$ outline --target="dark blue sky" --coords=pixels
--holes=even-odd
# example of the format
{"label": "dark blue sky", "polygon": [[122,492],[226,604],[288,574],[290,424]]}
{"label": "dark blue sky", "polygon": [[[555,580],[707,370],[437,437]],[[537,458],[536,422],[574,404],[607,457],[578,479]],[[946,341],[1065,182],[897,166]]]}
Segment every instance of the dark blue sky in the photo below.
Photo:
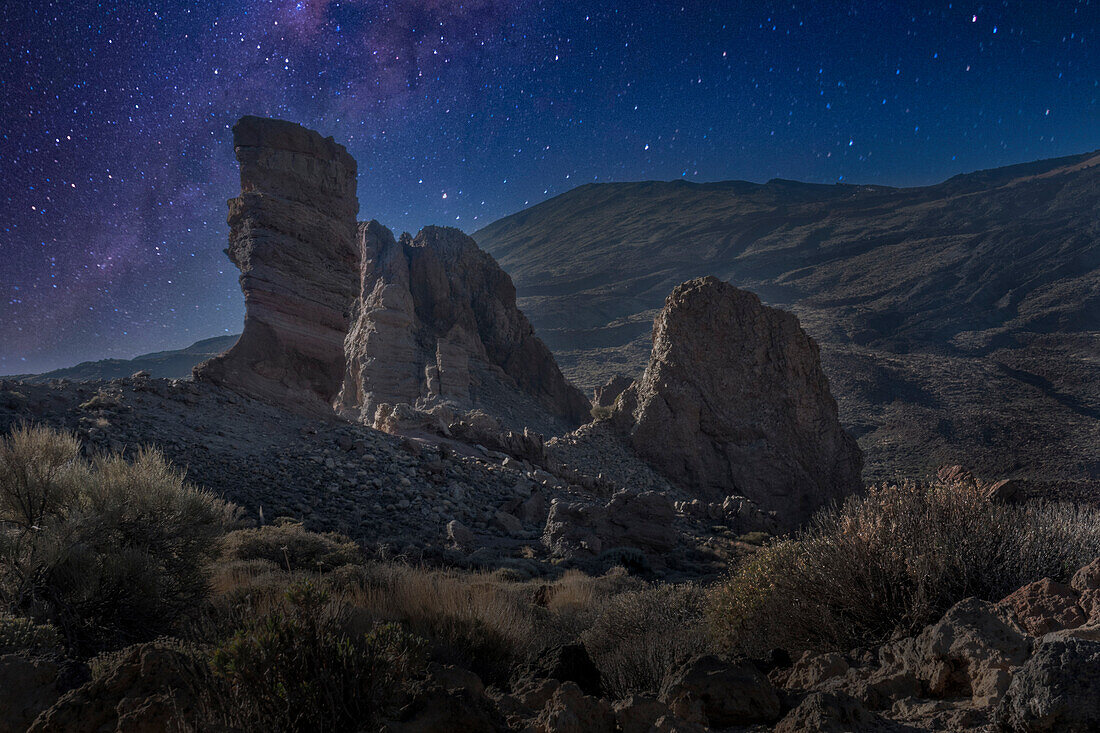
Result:
{"label": "dark blue sky", "polygon": [[906,185],[935,182],[955,173],[1100,148],[1100,2],[636,2],[619,4],[520,0],[293,0],[208,2],[5,3],[0,12],[0,373],[38,371],[92,358],[123,357],[239,330],[244,310],[234,269],[224,257],[226,200],[237,190],[230,127],[241,114],[274,115],[299,122],[342,141],[359,162],[360,218],[377,218],[398,231],[445,223],[468,231],[577,185],[593,181],[684,178],[699,180],[787,178]]}

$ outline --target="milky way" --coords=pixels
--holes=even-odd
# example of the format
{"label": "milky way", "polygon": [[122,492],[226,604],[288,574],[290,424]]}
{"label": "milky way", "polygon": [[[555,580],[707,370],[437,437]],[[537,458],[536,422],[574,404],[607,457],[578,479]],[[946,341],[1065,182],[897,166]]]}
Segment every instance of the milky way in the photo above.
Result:
{"label": "milky way", "polygon": [[6,3],[2,9],[0,75],[0,373],[38,371],[92,358],[123,357],[239,330],[244,309],[234,270],[225,257],[225,201],[237,191],[230,127],[241,114],[277,116],[305,124],[343,142],[359,162],[360,218],[377,218],[398,230],[445,223],[471,232],[497,218],[586,182],[683,178],[696,180],[788,178],[904,185],[930,183],[959,172],[1100,148],[1099,3],[662,2],[596,3],[493,0],[289,0],[270,2]]}

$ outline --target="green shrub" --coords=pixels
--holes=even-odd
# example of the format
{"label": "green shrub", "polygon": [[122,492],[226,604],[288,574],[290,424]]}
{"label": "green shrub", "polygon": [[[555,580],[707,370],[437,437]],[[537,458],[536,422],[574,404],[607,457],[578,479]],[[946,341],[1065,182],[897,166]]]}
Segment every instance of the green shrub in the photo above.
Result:
{"label": "green shrub", "polygon": [[634,694],[657,694],[666,676],[688,657],[709,650],[710,644],[705,625],[706,593],[696,585],[680,585],[656,585],[640,590],[622,592],[607,599],[601,611],[590,627],[581,635],[581,639],[600,672],[606,691],[614,697],[621,698]]}
{"label": "green shrub", "polygon": [[38,624],[29,618],[0,615],[0,655],[15,653],[34,656],[39,655],[50,655],[59,653],[62,647],[61,638],[56,629],[50,625]]}
{"label": "green shrub", "polygon": [[217,554],[219,538],[236,517],[236,509],[210,494],[188,487],[180,474],[157,451],[143,450],[129,463],[119,455],[86,460],[79,455],[79,443],[71,436],[40,428],[23,427],[0,440],[0,572],[0,599],[10,611],[53,624],[61,631],[73,652],[83,654],[148,639],[170,631],[207,596],[210,562]]}
{"label": "green shrub", "polygon": [[325,572],[344,565],[363,563],[363,557],[358,545],[347,537],[334,532],[318,533],[305,530],[300,524],[287,523],[256,528],[237,530],[227,535],[224,542],[223,560],[265,560],[289,571],[302,571]]}
{"label": "green shrub", "polygon": [[211,659],[212,674],[202,699],[208,722],[240,730],[300,731],[371,731],[381,715],[389,712],[401,687],[424,662],[423,644],[393,624],[376,625],[366,633],[348,632],[342,606],[330,600],[328,593],[308,581],[288,588],[283,608],[252,619],[232,639],[215,650]]}
{"label": "green shrub", "polygon": [[896,633],[913,633],[938,619],[950,606],[969,595],[996,601],[1024,584],[1047,577],[1066,581],[1075,570],[1100,554],[1100,511],[1056,504],[1009,506],[988,502],[981,484],[920,485],[906,483],[873,488],[866,496],[850,498],[839,510],[821,515],[799,536],[770,544],[734,570],[731,578],[713,593],[710,615],[714,632],[724,645],[755,655],[779,645],[793,652],[818,648],[845,649],[886,639]]}

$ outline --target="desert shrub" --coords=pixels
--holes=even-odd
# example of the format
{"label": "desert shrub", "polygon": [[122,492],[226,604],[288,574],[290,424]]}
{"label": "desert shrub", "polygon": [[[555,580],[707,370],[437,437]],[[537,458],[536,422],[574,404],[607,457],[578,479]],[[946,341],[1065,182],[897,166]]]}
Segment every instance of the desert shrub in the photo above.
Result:
{"label": "desert shrub", "polygon": [[5,615],[0,615],[0,655],[14,653],[30,655],[55,654],[61,651],[61,638],[56,629],[48,624],[39,624],[28,618]]}
{"label": "desert shrub", "polygon": [[424,663],[423,643],[393,624],[376,625],[363,634],[348,630],[344,607],[319,586],[308,582],[292,585],[286,592],[283,607],[251,619],[233,638],[214,650],[211,656],[211,674],[205,682],[200,706],[206,723],[241,730],[302,731],[356,731],[373,729],[379,717],[389,710],[403,684]]}
{"label": "desert shrub", "polygon": [[141,451],[130,463],[119,456],[100,457],[90,461],[81,458],[76,438],[42,428],[22,427],[0,441],[0,599],[10,612],[49,622],[62,632],[72,650],[80,654],[149,638],[172,630],[178,620],[206,597],[209,563],[216,555],[220,537],[235,518],[235,508],[205,492],[188,487],[180,474],[157,451]]}
{"label": "desert shrub", "polygon": [[666,676],[688,657],[709,650],[710,642],[705,627],[706,594],[699,586],[689,585],[657,585],[638,590],[623,592],[608,598],[591,626],[581,635],[581,639],[601,673],[603,684],[608,693],[619,699],[634,694],[657,694]]}
{"label": "desert shrub", "polygon": [[905,483],[874,488],[866,496],[850,498],[840,509],[821,515],[800,535],[770,544],[734,570],[729,580],[713,592],[710,616],[715,635],[726,645],[756,655],[779,645],[791,651],[814,648],[847,649],[854,645],[882,640],[896,633],[913,633],[937,619],[953,604],[969,595],[996,601],[1024,584],[1046,577],[1065,580],[1079,567],[1100,554],[1100,512],[1058,504],[1009,506],[988,502],[980,484],[924,485]]}
{"label": "desert shrub", "polygon": [[589,411],[591,416],[595,421],[608,420],[612,415],[614,410],[614,406],[602,406],[594,404]]}
{"label": "desert shrub", "polygon": [[227,535],[224,541],[223,560],[232,561],[265,560],[289,571],[303,571],[326,572],[343,565],[360,563],[364,560],[358,545],[347,537],[334,532],[317,533],[306,530],[302,525],[293,522],[256,528],[236,530]]}
{"label": "desert shrub", "polygon": [[[532,638],[539,638],[540,631],[551,635],[545,612],[535,606],[511,583],[494,579],[489,575],[436,571],[400,565],[377,565],[359,575],[359,582],[350,589],[349,600],[362,616],[363,623],[395,622],[427,641],[432,657],[441,662],[458,664],[473,670],[486,681],[501,684],[507,682],[511,668],[528,654]],[[348,578],[342,574],[343,587],[348,588]]]}

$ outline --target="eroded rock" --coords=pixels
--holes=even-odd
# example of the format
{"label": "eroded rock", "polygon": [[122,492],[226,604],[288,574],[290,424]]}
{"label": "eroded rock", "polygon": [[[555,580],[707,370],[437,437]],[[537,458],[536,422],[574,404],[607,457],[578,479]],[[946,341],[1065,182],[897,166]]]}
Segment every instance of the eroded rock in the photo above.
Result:
{"label": "eroded rock", "polygon": [[758,297],[712,277],[691,280],[675,288],[654,323],[652,353],[645,374],[619,397],[612,421],[627,434],[636,452],[672,481],[703,499],[718,500],[730,494],[745,495],[766,511],[775,511],[783,526],[796,526],[825,504],[860,489],[861,452],[853,439],[840,427],[836,404],[820,364],[818,348],[791,314],[762,305]]}
{"label": "eroded rock", "polygon": [[246,395],[311,415],[329,417],[345,371],[344,343],[351,306],[358,292],[356,230],[356,162],[340,144],[291,122],[245,116],[234,127],[234,145],[241,172],[241,194],[229,202],[229,257],[241,271],[240,282],[245,298],[246,314],[242,336],[230,350],[194,368],[195,379],[210,381]]}
{"label": "eroded rock", "polygon": [[375,220],[359,226],[360,270],[358,276],[360,293],[346,341],[347,369],[339,399],[340,412],[370,425],[377,425],[380,405],[410,404],[423,411],[436,404],[447,404],[463,412],[482,407],[496,415],[516,414],[511,426],[521,433],[533,412],[544,412],[574,426],[588,420],[589,403],[582,394],[565,380],[550,353],[516,305],[514,286],[509,276],[463,232],[453,228],[426,227],[414,238],[404,234],[399,240]]}

